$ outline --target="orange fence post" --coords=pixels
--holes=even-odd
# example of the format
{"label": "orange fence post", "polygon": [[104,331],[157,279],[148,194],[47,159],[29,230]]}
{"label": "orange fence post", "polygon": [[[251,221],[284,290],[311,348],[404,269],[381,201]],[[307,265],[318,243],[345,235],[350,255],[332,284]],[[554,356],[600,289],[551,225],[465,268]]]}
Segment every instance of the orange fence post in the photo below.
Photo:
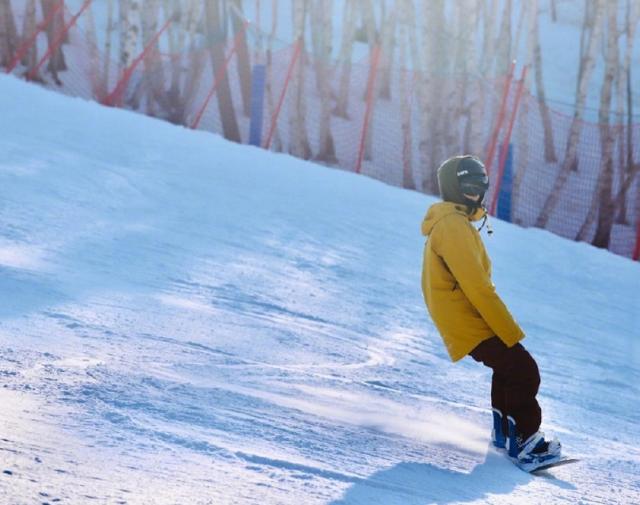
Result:
{"label": "orange fence post", "polygon": [[504,168],[508,151],[509,144],[512,132],[523,91],[527,73],[528,71],[528,66],[524,66],[521,77],[519,82],[508,128],[502,145],[499,159],[498,172],[490,210],[490,214],[495,216],[496,207],[504,172]]}
{"label": "orange fence post", "polygon": [[72,26],[76,23],[78,19],[88,7],[92,0],[85,0],[81,8],[63,28],[57,37],[49,47],[49,48],[34,68],[27,74],[27,78],[31,80],[36,76],[41,67],[52,55],[55,50],[57,50],[64,40],[66,35]]}
{"label": "orange fence post", "polygon": [[485,165],[488,176],[490,174],[498,136],[501,129],[505,114],[507,101],[515,69],[515,61],[513,61],[510,66],[500,106],[498,115],[491,136],[488,151],[485,160]]}
{"label": "orange fence post", "polygon": [[302,38],[299,38],[296,42],[294,53],[289,65],[284,85],[280,95],[276,109],[272,118],[270,129],[263,145],[264,149],[269,149],[271,144],[272,138],[276,128],[277,122],[284,100],[292,75],[295,66],[301,52],[302,44]]}
{"label": "orange fence post", "polygon": [[356,168],[356,173],[361,173],[361,167],[364,155],[365,142],[368,129],[373,100],[373,95],[375,88],[375,83],[380,55],[380,47],[377,43],[373,51],[372,58],[372,66],[367,85],[367,93],[365,114],[360,142],[358,158]]}
{"label": "orange fence post", "polygon": [[226,74],[231,60],[233,56],[237,51],[241,39],[240,36],[244,31],[249,23],[249,22],[245,20],[242,31],[239,31],[234,38],[234,44],[231,50],[225,59],[223,66],[219,68],[214,78],[214,83],[194,120],[191,125],[191,129],[197,129],[204,113],[211,99],[215,93],[222,79]]}
{"label": "orange fence post", "polygon": [[37,25],[33,34],[20,45],[15,54],[14,57],[7,67],[5,72],[8,74],[12,72],[28,51],[32,48],[36,41],[38,36],[53,20],[58,12],[64,5],[64,0],[60,0],[50,12],[48,16],[39,24]]}
{"label": "orange fence post", "polygon": [[133,73],[142,60],[146,57],[152,46],[155,44],[162,34],[169,26],[175,18],[171,17],[165,23],[159,31],[154,36],[145,47],[142,52],[123,72],[122,76],[111,93],[100,102],[104,105],[111,106],[117,106],[121,104],[122,96],[127,85]]}

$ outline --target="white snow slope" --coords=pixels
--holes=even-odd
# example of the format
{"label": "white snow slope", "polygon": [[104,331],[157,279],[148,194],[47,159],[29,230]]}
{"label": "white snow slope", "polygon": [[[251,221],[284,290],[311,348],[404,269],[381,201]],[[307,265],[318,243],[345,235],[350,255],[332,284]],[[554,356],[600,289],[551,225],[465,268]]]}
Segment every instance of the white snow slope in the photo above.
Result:
{"label": "white snow slope", "polygon": [[538,360],[543,378],[540,396],[546,430],[559,436],[567,453],[583,460],[538,477],[523,473],[490,447],[489,371],[469,358],[452,365],[424,308],[419,284],[423,241],[418,228],[431,198],[358,176],[226,141],[209,133],[191,131],[139,115],[57,95],[5,75],[0,80],[0,504],[231,504],[640,503],[640,263],[539,231],[494,221],[495,234],[485,240],[493,257],[497,288],[529,335],[524,342]]}

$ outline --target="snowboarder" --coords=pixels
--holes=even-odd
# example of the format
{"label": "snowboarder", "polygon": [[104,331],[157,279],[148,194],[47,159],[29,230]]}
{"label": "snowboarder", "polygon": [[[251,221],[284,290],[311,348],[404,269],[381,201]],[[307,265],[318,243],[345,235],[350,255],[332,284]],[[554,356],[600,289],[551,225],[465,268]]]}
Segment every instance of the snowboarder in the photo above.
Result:
{"label": "snowboarder", "polygon": [[[422,223],[422,232],[427,238],[424,250],[422,278],[422,290],[429,313],[440,333],[451,359],[455,362],[468,355],[492,369],[491,403],[493,411],[492,443],[498,448],[505,449],[515,464],[528,471],[561,460],[561,446],[557,439],[548,442],[539,430],[541,422],[541,410],[536,398],[540,382],[538,366],[533,358],[520,342],[524,337],[523,331],[514,319],[497,293],[491,279],[491,264],[479,233],[487,222],[487,212],[482,203],[490,182],[484,165],[477,157],[465,155],[448,159],[439,168],[437,174],[442,201],[431,206]],[[478,230],[473,224],[481,220],[482,224]]]}

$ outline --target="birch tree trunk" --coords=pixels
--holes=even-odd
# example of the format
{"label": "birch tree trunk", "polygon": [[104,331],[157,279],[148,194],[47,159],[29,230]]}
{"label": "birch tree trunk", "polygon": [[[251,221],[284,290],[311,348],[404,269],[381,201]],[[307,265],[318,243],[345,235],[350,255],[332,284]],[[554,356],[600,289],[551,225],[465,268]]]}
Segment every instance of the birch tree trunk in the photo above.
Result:
{"label": "birch tree trunk", "polygon": [[[451,140],[454,146],[460,133],[459,129],[464,125],[463,143],[461,147],[465,153],[480,155],[481,141],[478,137],[480,119],[482,111],[477,109],[477,94],[482,92],[478,87],[470,88],[469,84],[470,76],[476,73],[476,56],[474,36],[475,32],[474,25],[479,13],[478,8],[479,4],[473,0],[461,0],[456,4],[458,21],[456,57],[454,73],[457,86],[453,87],[454,92],[452,96],[456,108],[455,117],[451,130]],[[473,136],[474,142],[473,146],[471,140]]]}
{"label": "birch tree trunk", "polygon": [[[278,8],[278,0],[272,0],[272,24],[271,31],[267,40],[266,59],[265,93],[266,93],[269,118],[273,119],[275,112],[275,106],[273,92],[273,45],[275,38],[277,28]],[[276,124],[273,136],[273,149],[279,152],[283,151],[283,144],[279,128]]]}
{"label": "birch tree trunk", "polygon": [[[224,65],[225,57],[225,19],[221,10],[222,7],[217,0],[207,0],[205,4],[206,14],[206,28],[209,42],[214,78],[218,75],[220,67]],[[222,122],[224,138],[236,142],[241,142],[241,137],[232,100],[231,90],[228,78],[228,73],[226,72],[221,80],[216,94]]]}
{"label": "birch tree trunk", "polygon": [[[59,71],[63,71],[67,69],[66,63],[62,49],[62,45],[59,45],[52,53],[48,61],[47,68],[57,85],[61,84],[58,74]],[[55,43],[57,38],[64,28],[64,18],[60,12],[54,16],[52,21],[48,26],[46,30],[46,34],[49,46],[52,47]],[[56,0],[41,0],[42,16],[46,18],[52,10],[56,9]]]}
{"label": "birch tree trunk", "polygon": [[[34,35],[36,31],[36,0],[28,0],[26,7],[24,19],[22,40],[26,40]],[[33,44],[25,54],[22,60],[22,64],[26,67],[27,73],[37,65],[37,44]]]}
{"label": "birch tree trunk", "polygon": [[11,4],[10,0],[0,0],[0,66],[8,66],[12,60],[16,51],[18,42],[17,37],[17,31]]}
{"label": "birch tree trunk", "polygon": [[240,84],[244,116],[251,117],[251,85],[252,73],[246,34],[243,21],[237,14],[243,12],[242,0],[231,0],[235,7],[235,11],[232,15],[232,23],[234,35],[238,40],[237,61],[236,69],[237,68]]}
{"label": "birch tree trunk", "polygon": [[546,94],[544,86],[542,56],[541,51],[539,31],[539,23],[538,0],[530,0],[532,9],[536,8],[532,12],[532,37],[534,41],[534,60],[536,87],[539,109],[543,124],[544,138],[544,146],[545,162],[552,163],[558,162],[555,149],[552,122],[546,100]]}
{"label": "birch tree trunk", "polygon": [[435,0],[423,3],[423,12],[417,16],[421,19],[422,43],[422,49],[425,59],[423,69],[423,79],[420,85],[424,87],[424,92],[420,95],[420,136],[419,145],[420,163],[423,169],[422,186],[423,192],[430,194],[438,194],[437,173],[437,168],[444,159],[446,151],[445,137],[444,96],[445,75],[447,70],[446,62],[450,59],[447,49],[446,39],[441,30],[433,28],[445,26],[445,5],[444,0]]}
{"label": "birch tree trunk", "polygon": [[305,89],[306,65],[306,52],[304,46],[304,35],[308,4],[308,0],[297,0],[293,5],[293,17],[294,37],[301,45],[300,55],[296,68],[296,75],[292,80],[290,93],[293,99],[291,106],[289,107],[290,139],[289,153],[294,156],[304,159],[311,159],[312,153],[307,134]]}
{"label": "birch tree trunk", "polygon": [[[146,109],[145,111],[148,115],[166,117],[170,108],[168,101],[168,96],[165,90],[165,75],[162,61],[159,57],[159,46],[157,40],[146,54],[143,61],[144,67],[144,93],[146,96]],[[158,31],[158,18],[160,7],[158,0],[144,0],[141,19],[142,31],[142,45],[146,48]],[[162,112],[157,112],[156,105],[160,106]]]}
{"label": "birch tree trunk", "polygon": [[180,88],[181,78],[183,71],[181,67],[173,69],[172,84],[170,95],[170,100],[172,104],[169,120],[175,124],[186,125],[188,116],[194,101],[204,73],[206,57],[206,52],[196,45],[198,24],[202,17],[203,7],[201,0],[189,0],[185,25],[185,39],[189,38],[188,64],[185,70],[184,82],[182,90]]}
{"label": "birch tree trunk", "polygon": [[344,118],[349,119],[348,109],[350,85],[352,65],[352,50],[356,32],[356,4],[357,0],[345,0],[343,15],[343,24],[339,63],[341,71],[336,104],[333,113],[338,116]]}
{"label": "birch tree trunk", "polygon": [[606,48],[605,63],[605,73],[601,91],[599,117],[602,155],[602,168],[587,217],[577,236],[577,240],[585,240],[593,222],[598,214],[598,223],[592,245],[608,249],[614,216],[612,196],[613,174],[613,152],[615,139],[614,132],[610,125],[610,117],[613,85],[618,65],[617,2],[613,4],[606,4],[607,18]]}
{"label": "birch tree trunk", "polygon": [[337,163],[337,159],[333,137],[331,131],[331,113],[332,109],[331,96],[332,67],[330,62],[332,47],[332,6],[333,0],[316,0],[316,18],[315,23],[317,32],[318,47],[316,69],[318,73],[321,111],[319,137],[319,149],[315,159],[331,164]]}
{"label": "birch tree trunk", "polygon": [[496,49],[496,70],[499,75],[506,75],[511,64],[512,60],[512,0],[505,0],[504,8],[498,41]]}
{"label": "birch tree trunk", "polygon": [[595,63],[598,42],[602,28],[602,15],[606,0],[596,0],[595,7],[595,12],[593,20],[594,25],[587,43],[587,47],[583,63],[583,72],[579,82],[579,91],[576,98],[576,104],[572,122],[568,136],[564,159],[553,187],[536,221],[535,226],[545,228],[560,199],[562,191],[571,171],[575,171],[577,166],[577,155],[584,111],[589,82]]}
{"label": "birch tree trunk", "polygon": [[113,5],[113,0],[107,0],[107,22],[105,38],[104,61],[102,76],[104,92],[101,96],[101,100],[109,92],[110,86],[110,78],[112,46],[112,40],[114,28],[113,19],[114,12]]}
{"label": "birch tree trunk", "polygon": [[103,82],[101,77],[100,58],[97,45],[96,26],[93,11],[93,5],[90,3],[85,14],[86,18],[86,32],[90,47],[90,73],[90,77],[92,88],[92,96],[99,100],[105,96],[105,88],[103,88]]}
{"label": "birch tree trunk", "polygon": [[138,43],[140,12],[140,0],[120,0],[120,57],[119,59],[121,71],[123,71],[130,66],[136,56],[136,51]]}
{"label": "birch tree trunk", "polygon": [[[627,107],[627,125],[622,130],[626,135],[626,151],[620,153],[620,157],[623,175],[623,185],[615,203],[618,214],[616,222],[622,224],[627,224],[627,192],[630,186],[626,181],[635,178],[636,168],[633,155],[633,96],[631,84],[631,59],[633,52],[634,40],[639,17],[639,10],[636,2],[627,0],[627,13],[625,27],[626,47],[622,68],[618,76],[618,93],[619,111],[625,102]],[[640,186],[637,195],[637,199],[640,203]]]}
{"label": "birch tree trunk", "polygon": [[397,25],[398,9],[394,8],[389,15],[383,15],[381,22],[381,26],[380,30],[381,36],[381,45],[382,49],[379,73],[380,82],[378,96],[381,98],[391,100],[391,77],[392,73],[395,49],[395,41]]}
{"label": "birch tree trunk", "polygon": [[[370,106],[370,112],[366,126],[365,136],[363,159],[367,160],[371,160],[373,156],[372,150],[373,128],[375,110],[380,87],[379,64],[381,53],[381,45],[380,32],[376,25],[374,5],[372,0],[362,0],[363,12],[362,10],[363,21],[366,31],[370,57],[367,84],[363,92],[364,110],[366,115],[366,108]],[[371,103],[367,103],[370,95]]]}
{"label": "birch tree trunk", "polygon": [[483,11],[483,37],[482,52],[480,64],[481,74],[484,76],[492,76],[495,59],[495,45],[498,40],[496,32],[496,13],[498,10],[498,0],[486,0]]}
{"label": "birch tree trunk", "polygon": [[399,66],[401,70],[400,79],[401,119],[401,124],[403,144],[402,147],[403,177],[402,182],[404,188],[415,190],[416,188],[413,176],[413,160],[411,110],[411,105],[412,83],[410,81],[412,74],[407,69],[407,52],[411,46],[410,37],[410,27],[414,21],[415,10],[414,9],[413,0],[401,0],[399,3],[400,14],[399,19],[399,36],[398,40],[399,60]]}

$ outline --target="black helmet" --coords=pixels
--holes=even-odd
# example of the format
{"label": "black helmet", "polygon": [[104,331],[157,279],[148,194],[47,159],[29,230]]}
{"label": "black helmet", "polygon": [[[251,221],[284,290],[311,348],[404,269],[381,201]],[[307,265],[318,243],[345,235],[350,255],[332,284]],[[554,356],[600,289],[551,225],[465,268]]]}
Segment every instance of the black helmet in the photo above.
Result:
{"label": "black helmet", "polygon": [[[443,200],[467,205],[473,208],[479,207],[489,186],[489,181],[487,173],[483,163],[477,157],[468,155],[456,156],[448,159],[439,167],[437,172],[440,193]],[[476,201],[467,198],[465,194],[474,196],[477,195],[481,197]]]}

